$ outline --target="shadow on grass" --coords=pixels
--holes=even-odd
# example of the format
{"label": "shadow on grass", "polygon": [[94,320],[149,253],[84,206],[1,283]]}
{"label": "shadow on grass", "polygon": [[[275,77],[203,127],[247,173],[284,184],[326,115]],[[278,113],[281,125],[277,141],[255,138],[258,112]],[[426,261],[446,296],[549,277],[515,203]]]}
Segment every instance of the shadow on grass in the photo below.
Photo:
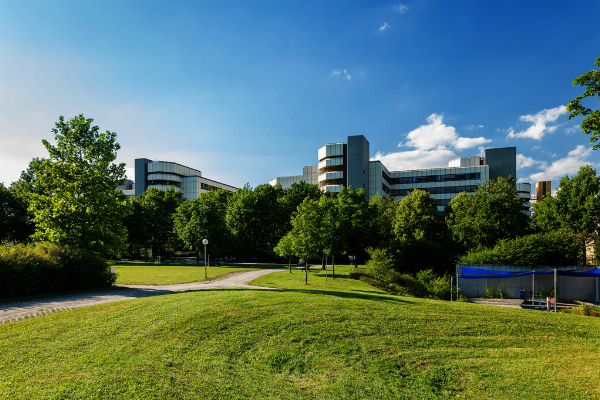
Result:
{"label": "shadow on grass", "polygon": [[362,293],[352,292],[331,291],[314,289],[279,289],[267,288],[263,289],[251,288],[245,288],[241,287],[239,288],[217,288],[193,290],[186,291],[188,294],[189,292],[212,291],[268,291],[276,293],[288,292],[314,295],[317,294],[322,295],[333,296],[343,298],[354,298],[366,300],[381,301],[387,301],[410,304],[411,302],[389,295],[390,296],[365,294],[365,291],[359,291]]}

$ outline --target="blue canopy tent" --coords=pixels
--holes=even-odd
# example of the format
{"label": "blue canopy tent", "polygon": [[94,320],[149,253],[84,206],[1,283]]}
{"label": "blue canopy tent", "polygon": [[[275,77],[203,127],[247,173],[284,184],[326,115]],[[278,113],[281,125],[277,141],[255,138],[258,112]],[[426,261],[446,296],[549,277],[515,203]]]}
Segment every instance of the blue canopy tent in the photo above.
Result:
{"label": "blue canopy tent", "polygon": [[[596,278],[596,301],[598,301],[599,294],[598,285],[598,278],[600,278],[600,268],[585,269],[561,270],[554,269],[553,271],[537,271],[533,270],[529,271],[507,270],[490,270],[466,267],[457,265],[457,285],[458,287],[459,278],[468,279],[479,279],[483,278],[488,279],[501,279],[521,277],[525,276],[532,275],[532,293],[535,294],[535,275],[549,275],[554,274],[555,278],[555,293],[556,291],[556,277],[557,275],[586,278]],[[461,272],[458,271],[459,267]]]}

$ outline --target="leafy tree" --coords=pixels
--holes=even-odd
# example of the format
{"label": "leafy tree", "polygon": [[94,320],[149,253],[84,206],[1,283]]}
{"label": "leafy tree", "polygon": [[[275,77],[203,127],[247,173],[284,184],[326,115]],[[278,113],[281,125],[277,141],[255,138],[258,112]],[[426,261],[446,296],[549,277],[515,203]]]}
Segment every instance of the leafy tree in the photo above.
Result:
{"label": "leafy tree", "polygon": [[199,254],[203,248],[202,240],[206,238],[209,242],[210,253],[215,256],[224,256],[230,250],[232,238],[231,233],[226,224],[226,219],[227,205],[231,192],[223,190],[216,190],[200,194],[198,198],[184,202],[178,208],[173,217],[175,228],[179,237],[190,250],[194,250],[198,252],[197,261],[199,263]]}
{"label": "leafy tree", "polygon": [[[582,105],[581,101],[585,98],[597,96],[600,102],[600,70],[592,70],[576,78],[573,82],[573,86],[587,87],[583,94],[578,96],[567,104],[567,109],[570,113],[568,118],[571,119],[577,116],[581,115],[585,117],[581,124],[582,133],[591,135],[590,142],[594,150],[600,149],[600,144],[594,144],[600,139],[600,110],[592,110]],[[600,67],[600,58],[596,58],[595,65]]]}
{"label": "leafy tree", "polygon": [[346,235],[343,240],[346,253],[354,254],[354,263],[357,264],[359,256],[363,261],[367,254],[365,249],[374,245],[376,238],[376,231],[372,222],[375,217],[375,209],[368,203],[366,192],[361,188],[355,191],[351,185],[349,188],[342,188],[336,197],[337,217],[340,225],[338,230]]}
{"label": "leafy tree", "polygon": [[454,239],[467,250],[485,248],[494,246],[500,239],[513,239],[526,233],[529,217],[522,212],[524,202],[518,197],[514,179],[506,179],[501,177],[496,180],[490,180],[480,185],[474,194],[470,195],[465,192],[461,193],[450,202],[446,209],[446,221]]}
{"label": "leafy tree", "polygon": [[123,221],[128,233],[126,243],[130,259],[133,259],[133,255],[138,252],[143,248],[147,247],[150,239],[149,236],[148,224],[146,220],[146,214],[143,207],[142,196],[138,196],[127,201],[130,208],[130,214],[124,217]]}
{"label": "leafy tree", "polygon": [[297,211],[297,207],[303,202],[306,197],[317,200],[321,197],[323,193],[316,184],[310,184],[303,181],[298,182],[294,182],[285,192],[285,200],[287,211],[290,218],[292,213]]}
{"label": "leafy tree", "polygon": [[391,242],[395,239],[394,228],[394,224],[396,217],[397,209],[399,202],[395,200],[392,196],[382,196],[377,194],[370,199],[370,206],[373,210],[374,216],[372,220],[372,230],[375,236],[375,241],[378,245],[378,247],[390,248]]}
{"label": "leafy tree", "polygon": [[290,231],[282,238],[274,249],[274,252],[281,257],[288,258],[289,266],[289,271],[291,274],[291,258],[297,255],[296,252],[293,232]]}
{"label": "leafy tree", "polygon": [[394,233],[399,240],[405,240],[414,239],[419,240],[424,239],[431,240],[435,238],[441,229],[442,224],[440,218],[437,208],[436,200],[423,190],[416,189],[408,193],[406,197],[400,200],[398,204],[394,224]]}
{"label": "leafy tree", "polygon": [[584,263],[586,259],[586,244],[597,238],[600,224],[600,200],[598,196],[600,189],[600,178],[596,174],[596,170],[588,165],[580,168],[576,176],[572,178],[565,176],[561,180],[555,197],[549,197],[533,205],[533,222],[536,227],[543,232],[562,230],[581,235],[581,246]]}
{"label": "leafy tree", "polygon": [[184,201],[183,193],[172,187],[165,191],[155,188],[149,188],[140,196],[136,199],[141,203],[144,216],[145,228],[148,243],[157,250],[158,256],[162,255],[169,239],[173,234],[174,225],[173,220],[173,216],[179,207]]}
{"label": "leafy tree", "polygon": [[251,257],[259,257],[263,259],[271,259],[274,255],[273,250],[277,244],[286,232],[286,215],[283,201],[284,193],[280,186],[274,187],[268,184],[262,184],[253,189],[248,185],[233,194],[227,212],[227,224],[242,248],[244,259]]}
{"label": "leafy tree", "polygon": [[323,213],[318,201],[307,198],[298,206],[298,212],[293,215],[292,222],[293,230],[285,236],[289,236],[286,240],[290,241],[296,255],[300,257],[305,263],[305,283],[308,283],[308,278],[309,260],[317,258],[323,253],[322,231],[323,223]]}
{"label": "leafy tree", "polygon": [[1,182],[0,185],[0,242],[5,241],[14,242],[12,241],[21,242],[26,241],[33,232],[33,227],[30,221],[29,215],[27,211],[27,204],[19,198],[11,191],[5,187]]}
{"label": "leafy tree", "polygon": [[124,201],[121,200],[115,188],[125,181],[125,164],[114,164],[120,146],[116,141],[116,133],[111,132],[99,133],[99,128],[92,125],[93,119],[85,119],[82,114],[66,122],[62,115],[53,130],[56,146],[51,145],[47,140],[42,141],[49,153],[48,160],[34,166],[37,190],[31,193],[29,209],[33,212],[36,225],[35,238],[70,245],[103,255],[113,253],[120,247],[126,231],[121,219],[130,212]]}

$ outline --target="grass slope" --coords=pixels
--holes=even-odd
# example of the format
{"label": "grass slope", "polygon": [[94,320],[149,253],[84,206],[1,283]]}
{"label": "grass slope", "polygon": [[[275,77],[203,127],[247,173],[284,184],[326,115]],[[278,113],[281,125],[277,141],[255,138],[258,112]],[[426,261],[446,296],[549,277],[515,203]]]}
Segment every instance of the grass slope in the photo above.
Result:
{"label": "grass slope", "polygon": [[598,344],[600,335],[600,319],[496,307],[390,296],[348,277],[349,267],[337,268],[337,280],[325,282],[324,272],[310,272],[309,285],[304,285],[304,272],[298,271],[269,274],[253,282],[258,285],[286,286],[285,292],[236,289],[192,292],[113,303],[69,311],[0,326],[0,396],[13,399],[46,398],[261,398],[300,398],[396,399],[400,398],[587,399],[600,397]]}
{"label": "grass slope", "polygon": [[[121,284],[156,285],[166,285],[204,281],[204,265],[200,264],[180,263],[156,264],[148,262],[141,262],[119,261],[113,265],[118,276],[116,283]],[[260,266],[249,264],[233,264],[225,266],[213,266],[207,267],[207,275],[208,279],[213,279],[220,276],[234,272],[266,268],[265,266]],[[271,265],[275,268],[283,267],[283,265]]]}

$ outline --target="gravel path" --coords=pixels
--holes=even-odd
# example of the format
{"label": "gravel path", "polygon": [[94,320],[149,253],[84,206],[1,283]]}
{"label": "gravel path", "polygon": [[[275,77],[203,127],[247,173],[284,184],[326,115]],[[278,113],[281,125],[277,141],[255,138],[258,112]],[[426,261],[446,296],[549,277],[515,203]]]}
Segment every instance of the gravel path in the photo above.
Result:
{"label": "gravel path", "polygon": [[281,269],[267,269],[232,273],[224,278],[201,282],[171,285],[154,286],[146,285],[115,285],[124,289],[65,295],[17,302],[0,304],[0,324],[16,321],[66,310],[110,302],[153,296],[169,294],[179,292],[211,289],[229,287],[243,287],[256,289],[273,290],[277,289],[248,285],[247,283],[269,273],[288,270],[286,267]]}

